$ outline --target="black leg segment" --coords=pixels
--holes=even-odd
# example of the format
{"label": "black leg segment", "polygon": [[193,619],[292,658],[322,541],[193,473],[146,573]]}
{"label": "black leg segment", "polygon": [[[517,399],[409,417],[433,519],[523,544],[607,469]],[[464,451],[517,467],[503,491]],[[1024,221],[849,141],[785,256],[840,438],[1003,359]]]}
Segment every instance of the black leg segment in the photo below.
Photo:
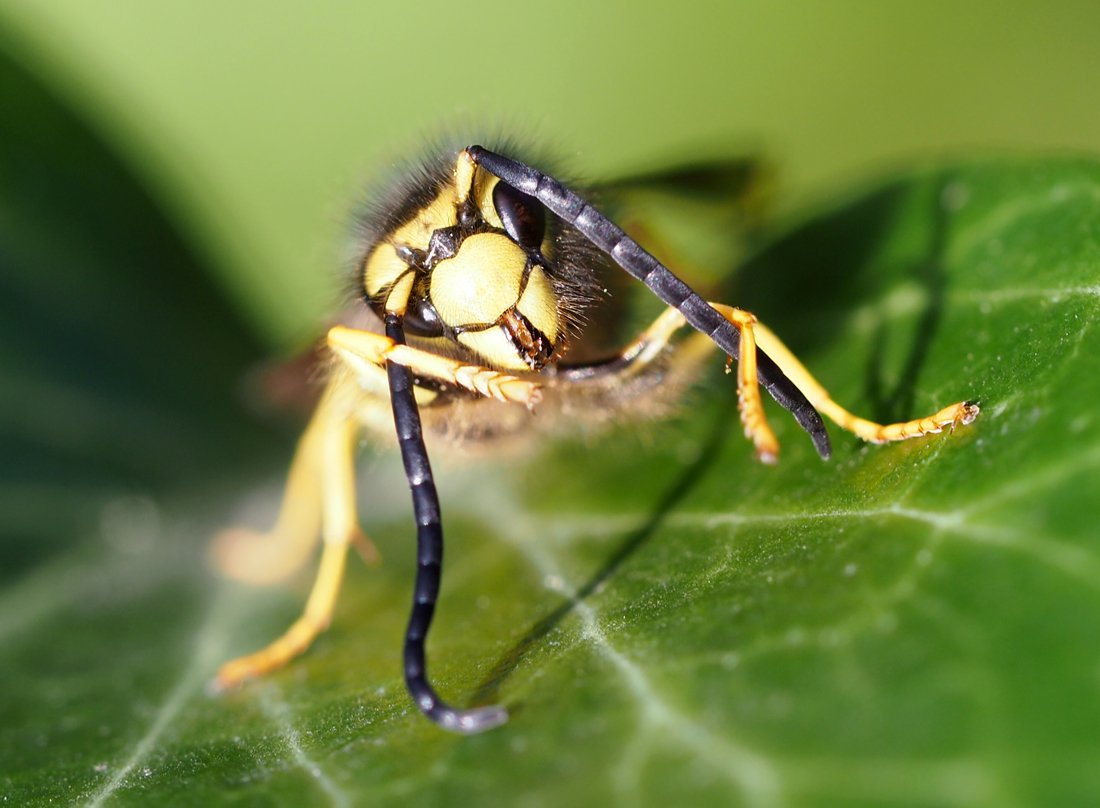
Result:
{"label": "black leg segment", "polygon": [[[552,178],[527,165],[489,151],[479,146],[469,146],[466,151],[474,161],[512,187],[535,198],[564,221],[576,229],[624,270],[647,285],[662,301],[680,311],[690,325],[707,336],[729,356],[736,359],[739,354],[740,334],[736,327],[621,229],[583,199]],[[802,393],[763,352],[758,351],[758,377],[761,385],[782,406],[791,412],[797,421],[811,437],[819,454],[827,459],[832,451],[822,418]]]}
{"label": "black leg segment", "polygon": [[[417,572],[412,607],[404,644],[404,672],[407,688],[420,710],[431,720],[445,729],[466,734],[477,733],[499,725],[508,719],[505,708],[494,706],[465,710],[455,709],[440,699],[427,677],[425,645],[440,587],[443,550],[443,537],[439,501],[423,437],[419,412],[415,401],[410,369],[389,361],[386,368],[397,435],[406,475],[411,490],[417,529]],[[386,335],[399,344],[406,344],[400,318],[393,314],[386,314]]]}

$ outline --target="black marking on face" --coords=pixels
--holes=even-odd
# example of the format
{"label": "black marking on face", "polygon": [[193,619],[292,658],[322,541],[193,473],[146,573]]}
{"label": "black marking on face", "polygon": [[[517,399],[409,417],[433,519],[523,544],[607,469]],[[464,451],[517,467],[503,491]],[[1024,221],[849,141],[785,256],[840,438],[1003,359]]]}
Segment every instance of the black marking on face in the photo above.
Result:
{"label": "black marking on face", "polygon": [[410,301],[403,319],[403,324],[407,333],[413,335],[423,337],[443,337],[448,329],[432,303],[424,297],[419,297]]}
{"label": "black marking on face", "polygon": [[436,263],[451,258],[458,253],[460,246],[466,235],[462,228],[457,226],[433,230],[425,260],[425,267],[434,267]]}

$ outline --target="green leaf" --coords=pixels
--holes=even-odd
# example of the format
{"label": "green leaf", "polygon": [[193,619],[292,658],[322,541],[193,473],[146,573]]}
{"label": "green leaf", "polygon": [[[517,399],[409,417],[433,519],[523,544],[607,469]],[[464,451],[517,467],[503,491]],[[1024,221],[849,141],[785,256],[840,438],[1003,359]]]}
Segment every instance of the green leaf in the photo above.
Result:
{"label": "green leaf", "polygon": [[[873,448],[833,430],[835,459],[823,464],[786,414],[770,411],[784,454],[775,469],[755,465],[736,418],[732,381],[715,366],[676,418],[547,445],[538,455],[440,469],[449,558],[429,656],[439,689],[458,703],[503,702],[513,714],[506,726],[475,738],[447,735],[418,716],[400,682],[400,647],[414,567],[411,508],[396,456],[365,460],[362,519],[387,561],[379,571],[352,564],[333,626],[304,657],[265,680],[213,699],[203,689],[219,662],[269,642],[302,608],[309,574],[284,591],[255,592],[218,579],[202,561],[207,538],[226,523],[271,520],[289,448],[261,482],[225,482],[244,457],[266,459],[269,446],[234,408],[230,382],[256,354],[170,228],[117,165],[104,176],[92,137],[52,109],[9,65],[4,79],[25,91],[23,121],[51,120],[49,131],[68,133],[38,166],[29,166],[6,117],[0,190],[5,385],[4,502],[27,508],[5,542],[0,612],[0,794],[7,804],[827,805],[1088,804],[1099,799],[1100,567],[1095,526],[1100,460],[1096,316],[1100,294],[1100,163],[1084,159],[1001,159],[914,172],[793,225],[739,271],[735,300],[771,323],[845,405],[880,420],[919,415],[960,399],[980,399],[982,417],[954,434]],[[96,518],[52,520],[76,501]],[[70,188],[30,211],[27,195]],[[78,228],[72,242],[53,238],[64,222]],[[28,411],[41,415],[30,433],[15,418]],[[61,155],[82,153],[88,161],[64,167]],[[103,406],[84,406],[85,392],[98,391]],[[90,444],[75,452],[72,434],[88,434]],[[37,510],[24,489],[44,491]]]}
{"label": "green leaf", "polygon": [[209,281],[198,271],[194,254],[122,163],[63,106],[0,51],[0,93],[6,112],[0,119],[0,449],[0,506],[6,518],[0,526],[0,578],[16,573],[71,541],[71,534],[106,495],[126,491],[163,491],[233,465],[246,450],[256,452],[258,430],[244,417],[233,396],[244,369],[259,358],[257,343],[241,326]]}

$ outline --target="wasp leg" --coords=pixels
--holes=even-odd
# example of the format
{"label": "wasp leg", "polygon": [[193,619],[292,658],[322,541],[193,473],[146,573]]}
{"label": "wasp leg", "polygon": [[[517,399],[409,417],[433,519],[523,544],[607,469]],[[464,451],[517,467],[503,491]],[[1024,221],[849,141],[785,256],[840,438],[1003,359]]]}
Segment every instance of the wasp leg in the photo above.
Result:
{"label": "wasp leg", "polygon": [[[803,393],[813,406],[843,428],[870,442],[880,443],[917,437],[970,423],[978,416],[979,408],[974,402],[959,402],[923,418],[885,425],[859,418],[834,402],[825,389],[772,331],[758,321],[751,313],[722,304],[710,302],[711,306],[737,327],[740,334],[738,378],[739,409],[746,434],[753,441],[758,457],[765,462],[774,462],[778,454],[778,443],[764,416],[757,374],[757,347],[762,356],[770,358],[781,373]],[[578,381],[598,375],[639,373],[661,354],[677,331],[688,324],[679,310],[671,308],[664,312],[616,357],[601,364],[564,368],[563,374]],[[680,351],[706,344],[706,339],[696,333]]]}
{"label": "wasp leg", "polygon": [[[738,396],[739,410],[746,437],[753,441],[758,458],[763,462],[772,463],[778,458],[778,442],[765,417],[757,379],[757,355],[753,328],[757,320],[752,314],[721,304],[709,303],[740,331],[738,366]],[[631,375],[641,372],[663,352],[676,332],[687,325],[686,319],[676,308],[669,308],[613,359],[596,365],[565,367],[561,371],[565,377],[580,381],[587,378],[612,374]],[[707,348],[714,344],[701,335],[694,333],[690,339],[677,349],[682,353]]]}
{"label": "wasp leg", "polygon": [[280,509],[274,527],[266,532],[240,527],[231,528],[218,534],[210,549],[212,560],[219,572],[233,579],[256,585],[264,585],[284,580],[304,565],[319,538],[322,519],[321,488],[318,474],[320,466],[320,419],[314,418],[300,439],[290,468]]}
{"label": "wasp leg", "polygon": [[[748,312],[720,304],[711,304],[739,328],[741,335],[737,385],[739,410],[746,437],[753,441],[757,456],[764,463],[775,463],[778,458],[779,446],[778,441],[766,420],[757,379],[757,354],[754,329],[756,322],[755,316]],[[730,366],[727,360],[727,373]]]}
{"label": "wasp leg", "polygon": [[769,355],[790,379],[801,389],[816,408],[842,428],[869,442],[882,443],[907,439],[935,433],[972,423],[981,411],[977,403],[968,401],[957,402],[930,415],[912,420],[884,425],[858,417],[833,401],[826,389],[819,383],[772,331],[758,322],[754,328],[759,346],[763,352]]}
{"label": "wasp leg", "polygon": [[[305,564],[321,534],[323,508],[321,478],[321,437],[326,420],[322,407],[318,409],[299,441],[292,461],[276,523],[269,532],[240,527],[223,531],[213,541],[210,552],[214,565],[223,575],[252,585],[267,585],[287,579]],[[365,535],[358,532],[352,541],[366,564],[375,565],[380,561],[377,550]]]}
{"label": "wasp leg", "polygon": [[[356,509],[354,470],[354,455],[359,429],[352,406],[357,392],[350,374],[336,374],[332,379],[299,447],[284,504],[284,510],[307,506],[320,517],[313,520],[313,531],[319,524],[323,546],[320,568],[303,613],[284,634],[260,651],[226,662],[218,671],[214,684],[216,690],[232,687],[246,679],[263,675],[279,668],[306,650],[330,622],[344,572],[348,547],[358,543],[376,557],[376,552],[359,528]],[[298,506],[295,496],[310,496],[310,502]]]}
{"label": "wasp leg", "polygon": [[419,376],[432,378],[504,402],[520,403],[532,409],[542,396],[536,383],[525,380],[481,366],[465,363],[414,348],[385,336],[371,332],[338,326],[329,330],[327,340],[330,347],[349,365],[355,368],[363,361],[375,366],[384,367],[390,362],[408,368]]}

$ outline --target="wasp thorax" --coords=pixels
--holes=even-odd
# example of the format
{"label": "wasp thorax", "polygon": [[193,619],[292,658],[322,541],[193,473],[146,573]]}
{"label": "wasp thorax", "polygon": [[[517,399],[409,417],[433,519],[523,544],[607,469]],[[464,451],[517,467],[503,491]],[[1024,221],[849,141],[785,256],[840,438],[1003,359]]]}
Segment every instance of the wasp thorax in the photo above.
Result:
{"label": "wasp thorax", "polygon": [[558,335],[557,299],[543,267],[509,237],[499,232],[484,232],[467,237],[453,256],[437,263],[430,274],[430,297],[436,311],[460,343],[476,352],[491,364],[510,369],[538,369],[551,358]]}

